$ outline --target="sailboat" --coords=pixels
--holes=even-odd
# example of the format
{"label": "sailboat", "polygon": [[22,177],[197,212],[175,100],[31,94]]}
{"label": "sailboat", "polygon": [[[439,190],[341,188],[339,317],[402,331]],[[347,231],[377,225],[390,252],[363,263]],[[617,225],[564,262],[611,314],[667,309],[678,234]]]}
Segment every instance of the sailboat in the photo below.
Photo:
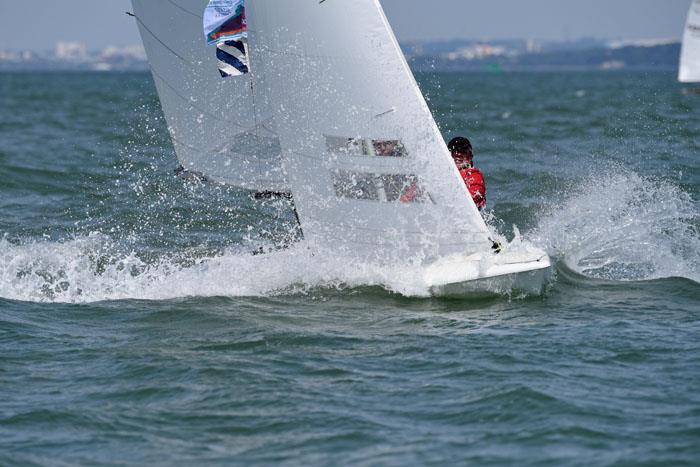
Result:
{"label": "sailboat", "polygon": [[131,0],[178,159],[184,169],[204,175],[208,180],[237,186],[263,196],[280,196],[292,199],[307,247],[310,251],[360,259],[375,264],[407,264],[419,269],[429,290],[436,295],[459,295],[488,290],[513,289],[540,292],[548,278],[552,267],[547,253],[534,247],[512,248],[508,245],[495,253],[491,232],[470,197],[378,0],[245,0],[245,48],[239,47],[246,72],[224,78],[220,59],[202,37],[203,13],[209,5],[208,0]]}
{"label": "sailboat", "polygon": [[[693,0],[689,11],[684,34],[681,53],[678,80],[682,83],[696,83],[700,82],[700,0]],[[687,93],[700,93],[700,88],[693,88],[683,90]]]}

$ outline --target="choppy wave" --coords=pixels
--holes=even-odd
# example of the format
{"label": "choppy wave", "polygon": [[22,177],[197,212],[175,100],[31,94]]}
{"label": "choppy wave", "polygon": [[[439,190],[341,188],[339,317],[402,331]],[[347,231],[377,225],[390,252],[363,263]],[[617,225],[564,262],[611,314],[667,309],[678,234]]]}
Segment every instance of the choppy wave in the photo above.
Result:
{"label": "choppy wave", "polygon": [[[62,242],[50,241],[11,242],[0,238],[0,297],[21,301],[81,303],[128,299],[163,300],[194,296],[263,296],[307,293],[320,288],[346,289],[375,286],[410,297],[427,297],[431,292],[418,268],[363,263],[353,259],[339,257],[332,252],[313,255],[302,243],[285,250],[255,257],[245,248],[224,250],[219,256],[191,251],[149,260],[132,249],[126,249],[108,236],[96,233]],[[650,280],[671,277],[684,277],[700,283],[700,241],[697,204],[690,195],[669,182],[647,178],[619,167],[603,176],[591,177],[570,192],[562,202],[549,209],[525,240],[544,247],[570,269],[585,276],[614,281]],[[524,242],[517,233],[512,246]]]}
{"label": "choppy wave", "polygon": [[19,244],[0,238],[0,296],[15,300],[45,302],[90,302],[129,299],[162,300],[194,296],[260,296],[307,293],[316,288],[351,288],[365,286],[380,286],[390,291],[409,296],[426,296],[430,294],[418,270],[409,267],[401,268],[373,265],[327,255],[313,255],[301,244],[289,249],[258,256],[251,255],[250,250],[229,250],[216,257],[198,257],[197,253],[175,255],[148,262],[141,258],[137,251],[121,252],[118,244],[102,233],[63,242],[35,241]]}
{"label": "choppy wave", "polygon": [[680,276],[700,283],[700,213],[697,202],[687,193],[672,182],[644,177],[630,170],[618,166],[607,168],[585,178],[559,203],[555,203],[542,218],[529,238],[542,245],[546,245],[550,253],[564,261],[569,268],[586,276],[613,281],[628,281],[651,280]]}

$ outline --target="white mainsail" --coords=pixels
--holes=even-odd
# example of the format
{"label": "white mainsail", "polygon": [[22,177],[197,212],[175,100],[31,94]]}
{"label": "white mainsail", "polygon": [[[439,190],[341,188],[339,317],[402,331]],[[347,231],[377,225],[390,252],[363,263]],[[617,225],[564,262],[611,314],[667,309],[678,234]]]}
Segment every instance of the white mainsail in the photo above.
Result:
{"label": "white mainsail", "polygon": [[281,164],[281,151],[279,139],[272,126],[272,115],[265,105],[265,97],[259,98],[257,87],[263,87],[264,77],[252,73],[239,77],[222,79],[219,73],[215,49],[206,45],[202,33],[203,12],[209,0],[132,0],[134,11],[177,155],[184,168],[201,173],[209,179],[253,190],[282,192],[289,190]]}
{"label": "white mainsail", "polygon": [[256,25],[250,29],[252,59],[265,76],[270,107],[275,109],[274,121],[282,143],[284,164],[306,236],[312,244],[378,260],[409,259],[421,264],[450,254],[488,251],[493,243],[488,240],[488,230],[457,171],[437,126],[398,45],[378,0],[285,0],[250,0],[248,13]]}
{"label": "white mainsail", "polygon": [[679,81],[684,83],[695,82],[700,82],[700,0],[693,0],[689,12],[683,39],[679,70]]}

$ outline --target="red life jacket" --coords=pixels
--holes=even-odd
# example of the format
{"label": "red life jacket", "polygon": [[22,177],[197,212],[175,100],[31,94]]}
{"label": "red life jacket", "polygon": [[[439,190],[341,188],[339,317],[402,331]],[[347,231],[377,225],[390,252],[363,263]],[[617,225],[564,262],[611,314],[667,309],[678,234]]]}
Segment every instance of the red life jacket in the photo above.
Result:
{"label": "red life jacket", "polygon": [[409,187],[405,189],[399,199],[401,203],[410,203],[415,201],[419,193],[418,186],[417,182],[414,181]]}
{"label": "red life jacket", "polygon": [[473,168],[468,168],[466,169],[461,169],[460,173],[476,205],[480,210],[486,206],[486,187],[483,175],[479,169]]}

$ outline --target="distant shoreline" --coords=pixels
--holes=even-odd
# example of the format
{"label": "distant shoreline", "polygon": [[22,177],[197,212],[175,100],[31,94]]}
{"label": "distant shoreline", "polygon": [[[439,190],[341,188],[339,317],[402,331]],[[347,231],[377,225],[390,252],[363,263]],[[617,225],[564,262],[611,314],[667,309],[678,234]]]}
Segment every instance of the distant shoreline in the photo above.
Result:
{"label": "distant shoreline", "polygon": [[[548,67],[505,67],[498,70],[478,69],[472,68],[436,69],[412,68],[413,73],[424,74],[434,73],[441,74],[453,73],[466,74],[496,74],[519,73],[613,73],[617,74],[626,72],[641,73],[677,73],[678,69],[670,67],[629,67],[620,69],[606,70],[596,67],[576,67],[572,66]],[[34,74],[38,73],[95,74],[150,73],[150,69],[142,68],[104,70],[98,70],[82,68],[60,68],[6,67],[0,66],[0,73]]]}
{"label": "distant shoreline", "polygon": [[[650,44],[643,41],[611,43],[604,44],[599,41],[586,41],[558,44],[540,44],[529,41],[506,41],[487,43],[476,41],[453,41],[445,43],[402,43],[402,49],[413,72],[534,72],[629,71],[677,71],[681,48],[681,44],[677,42],[659,41]],[[6,53],[0,61],[0,71],[25,71],[29,72],[68,71],[121,72],[126,71],[149,71],[149,65],[144,54],[138,53],[140,49],[133,47],[127,49],[88,53],[83,44],[61,44],[64,49],[52,56],[44,56],[31,52],[22,55]],[[68,54],[74,49],[78,50],[74,55]]]}

